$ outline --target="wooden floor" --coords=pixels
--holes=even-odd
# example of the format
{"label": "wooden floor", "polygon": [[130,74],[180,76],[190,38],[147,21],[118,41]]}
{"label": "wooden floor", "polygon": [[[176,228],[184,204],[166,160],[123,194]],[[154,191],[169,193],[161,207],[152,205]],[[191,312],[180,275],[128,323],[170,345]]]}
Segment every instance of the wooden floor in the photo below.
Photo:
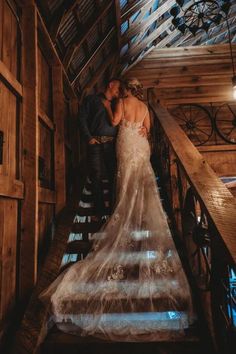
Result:
{"label": "wooden floor", "polygon": [[[69,208],[65,210],[61,217],[56,229],[56,235],[51,249],[43,269],[42,274],[37,285],[27,310],[21,327],[17,334],[12,354],[54,354],[104,353],[140,353],[175,354],[199,354],[202,350],[203,343],[200,339],[200,330],[197,325],[187,330],[185,336],[180,341],[169,343],[125,343],[109,342],[89,337],[82,337],[66,334],[60,331],[54,326],[45,337],[44,325],[47,321],[47,308],[41,304],[38,299],[38,295],[61,271],[75,262],[86,257],[91,245],[89,240],[91,234],[99,230],[101,224],[91,222],[91,215],[93,215],[91,187],[90,181],[88,179],[84,188],[78,208]],[[108,201],[108,193],[107,182],[104,180],[104,189],[105,197]]]}

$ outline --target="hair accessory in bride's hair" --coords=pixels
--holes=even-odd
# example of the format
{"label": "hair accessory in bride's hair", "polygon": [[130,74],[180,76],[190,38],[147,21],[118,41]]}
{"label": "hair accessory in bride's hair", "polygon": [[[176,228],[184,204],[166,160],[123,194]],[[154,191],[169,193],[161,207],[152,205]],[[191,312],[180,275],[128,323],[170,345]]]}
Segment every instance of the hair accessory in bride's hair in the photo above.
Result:
{"label": "hair accessory in bride's hair", "polygon": [[143,100],[144,96],[143,93],[143,86],[137,78],[129,78],[125,80],[125,87],[130,90],[131,90],[132,94],[136,97],[141,100]]}

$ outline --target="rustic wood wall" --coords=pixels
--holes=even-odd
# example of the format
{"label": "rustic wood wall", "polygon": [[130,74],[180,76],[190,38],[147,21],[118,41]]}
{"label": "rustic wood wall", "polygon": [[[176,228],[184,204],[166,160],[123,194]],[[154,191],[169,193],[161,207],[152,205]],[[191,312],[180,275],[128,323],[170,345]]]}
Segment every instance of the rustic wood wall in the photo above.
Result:
{"label": "rustic wood wall", "polygon": [[[216,131],[215,126],[217,110],[225,103],[236,106],[236,102],[233,102],[232,91],[232,66],[228,44],[221,45],[201,46],[158,49],[151,52],[140,62],[129,70],[126,75],[128,77],[137,77],[143,84],[145,89],[153,88],[160,103],[168,108],[180,125],[184,125],[183,119],[187,119],[184,114],[188,115],[191,108],[194,112],[193,104],[200,106],[199,113],[196,113],[200,119],[203,117],[200,128],[202,132],[198,131],[198,136],[203,140],[210,131],[213,125],[213,132],[210,137],[199,149],[215,171],[220,176],[236,176],[236,145],[224,141]],[[194,144],[200,145],[198,138],[192,134],[191,139]],[[201,112],[202,108],[206,110],[212,120],[211,124],[208,117]],[[220,115],[223,120],[227,114],[221,109]],[[220,128],[223,132],[226,128],[222,120]],[[233,53],[236,58],[236,45],[233,45]],[[236,142],[236,128],[234,131],[234,139]],[[181,108],[182,114],[182,118],[179,112]]]}
{"label": "rustic wood wall", "polygon": [[11,314],[15,306],[16,300],[18,281],[17,277],[18,271],[19,240],[20,236],[19,229],[20,214],[19,210],[20,206],[20,201],[23,197],[24,186],[21,180],[21,176],[19,156],[20,140],[20,133],[19,128],[21,125],[20,100],[22,93],[22,85],[18,82],[19,74],[20,52],[17,43],[19,32],[17,21],[11,10],[5,1],[1,1],[0,4],[0,126],[1,142],[0,173],[0,341],[7,326],[11,320]]}
{"label": "rustic wood wall", "polygon": [[[157,96],[161,104],[166,106],[176,104],[185,103],[223,102],[232,100],[232,86],[231,82],[232,74],[232,65],[230,57],[229,44],[223,44],[221,45],[201,46],[158,49],[152,51],[139,63],[133,67],[127,72],[126,76],[130,76],[138,77],[146,88],[154,88]],[[233,45],[233,51],[235,57],[236,55],[236,45]]]}
{"label": "rustic wood wall", "polygon": [[0,188],[0,344],[6,330],[13,320],[19,306],[26,303],[39,274],[40,268],[53,235],[55,218],[70,199],[71,193],[73,172],[78,158],[78,141],[75,130],[78,108],[76,97],[71,87],[33,0],[26,1],[0,0],[0,7]]}

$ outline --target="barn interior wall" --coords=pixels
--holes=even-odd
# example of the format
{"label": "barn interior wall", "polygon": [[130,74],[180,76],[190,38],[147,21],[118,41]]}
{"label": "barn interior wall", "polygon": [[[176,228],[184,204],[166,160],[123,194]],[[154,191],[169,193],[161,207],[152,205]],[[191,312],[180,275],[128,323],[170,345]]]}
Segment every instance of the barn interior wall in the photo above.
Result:
{"label": "barn interior wall", "polygon": [[53,236],[55,219],[58,214],[70,200],[74,172],[79,152],[77,144],[78,137],[74,134],[78,108],[76,97],[68,82],[59,60],[51,44],[36,7],[34,1],[22,2],[22,7],[11,1],[12,6],[5,0],[1,0],[0,5],[0,148],[0,321],[0,343],[9,325],[13,320],[17,309],[26,302],[38,278],[40,269]]}
{"label": "barn interior wall", "polygon": [[[218,176],[236,176],[236,138],[235,131],[231,141],[226,140],[220,136],[232,128],[231,123],[228,127],[224,120],[229,118],[230,110],[232,110],[236,116],[236,103],[233,99],[232,80],[232,65],[229,48],[229,44],[219,44],[217,45],[157,49],[148,54],[144,59],[134,66],[127,72],[126,77],[135,77],[139,79],[144,86],[146,92],[145,97],[147,97],[147,90],[153,89],[160,104],[166,107],[183,129],[184,127],[184,121],[191,113],[195,111],[199,118],[202,119],[200,128],[203,132],[197,131],[201,141],[195,136],[186,131],[194,145],[196,145],[214,170]],[[236,58],[236,45],[233,45],[233,54]]]}

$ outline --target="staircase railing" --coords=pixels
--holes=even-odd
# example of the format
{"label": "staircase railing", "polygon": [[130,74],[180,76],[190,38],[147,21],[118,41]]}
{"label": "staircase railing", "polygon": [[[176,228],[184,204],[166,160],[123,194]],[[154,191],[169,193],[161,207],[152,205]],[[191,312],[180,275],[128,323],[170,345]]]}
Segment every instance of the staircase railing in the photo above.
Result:
{"label": "staircase railing", "polygon": [[158,104],[154,92],[150,90],[148,96],[149,105],[153,115],[153,152],[154,158],[157,162],[158,173],[170,204],[175,226],[185,251],[191,273],[202,307],[212,338],[217,350],[221,353],[230,353],[236,341],[236,199],[225,186],[179,126],[166,109]]}

